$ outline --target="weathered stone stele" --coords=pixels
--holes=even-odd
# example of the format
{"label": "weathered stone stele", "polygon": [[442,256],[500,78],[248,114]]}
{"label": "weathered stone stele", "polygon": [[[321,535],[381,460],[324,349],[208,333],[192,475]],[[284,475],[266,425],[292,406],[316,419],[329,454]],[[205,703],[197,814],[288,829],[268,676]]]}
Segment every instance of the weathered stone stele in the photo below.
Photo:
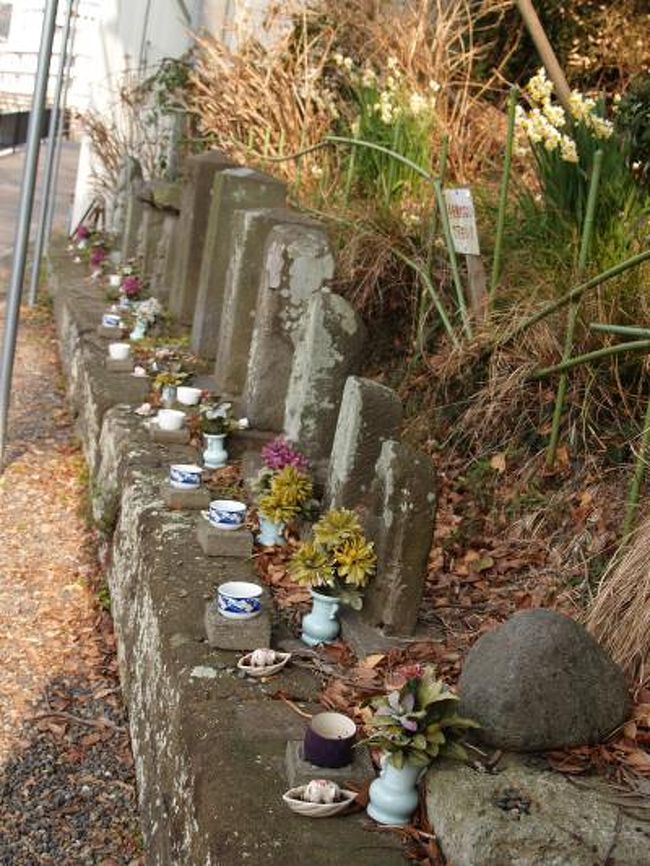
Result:
{"label": "weathered stone stele", "polygon": [[365,591],[362,617],[372,625],[383,628],[387,634],[411,634],[415,631],[427,569],[427,563],[432,541],[436,502],[436,480],[434,467],[428,456],[396,441],[388,440],[383,443],[376,465],[376,478],[373,488],[373,513],[365,520],[369,536],[375,541],[377,556],[377,573]]}
{"label": "weathered stone stele", "polygon": [[127,201],[133,184],[141,184],[143,180],[142,170],[139,161],[130,155],[125,160],[119,172],[117,189],[113,200],[111,212],[108,216],[111,230],[117,237],[122,237],[125,226],[127,206]]}
{"label": "weathered stone stele", "polygon": [[138,242],[138,256],[142,274],[147,280],[152,278],[156,264],[157,253],[162,234],[165,216],[165,212],[151,204],[144,202]]}
{"label": "weathered stone stele", "polygon": [[198,355],[208,358],[216,358],[228,268],[232,252],[233,219],[236,211],[251,208],[270,208],[283,206],[286,196],[286,187],[282,182],[268,175],[245,168],[228,168],[215,174],[212,187],[212,195],[193,318],[191,343],[193,351]]}
{"label": "weathered stone stele", "polygon": [[327,287],[334,274],[334,258],[326,231],[315,223],[314,225],[282,225],[274,227],[269,234],[264,256],[264,267],[249,358],[244,398],[247,415],[253,426],[259,429],[280,432],[283,428],[287,393],[295,349],[300,333],[300,325],[310,297]]}
{"label": "weathered stone stele", "polygon": [[121,246],[121,256],[123,263],[137,256],[140,227],[143,216],[144,205],[141,196],[143,185],[142,180],[133,180],[126,196],[126,209]]}
{"label": "weathered stone stele", "polygon": [[384,440],[397,439],[403,413],[401,402],[395,391],[374,381],[351,375],[345,383],[330,460],[325,497],[329,508],[356,508],[366,506],[375,476],[375,466]]}
{"label": "weathered stone stele", "polygon": [[161,231],[160,239],[157,247],[150,280],[151,293],[163,302],[167,302],[173,283],[180,221],[178,212],[170,211],[165,211]]}
{"label": "weathered stone stele", "polygon": [[234,165],[221,151],[213,150],[188,159],[186,179],[182,191],[176,250],[172,270],[169,297],[170,310],[184,325],[192,322],[198,290],[203,251],[208,227],[213,181],[216,174]]}
{"label": "weathered stone stele", "polygon": [[220,392],[231,396],[242,395],[245,385],[249,353],[255,321],[255,313],[263,269],[265,244],[272,228],[277,225],[302,223],[308,225],[315,225],[299,213],[286,208],[234,210],[232,220],[231,253],[225,279],[224,296],[214,373],[216,385]]}
{"label": "weathered stone stele", "polygon": [[309,460],[316,480],[325,481],[328,459],[331,451],[341,399],[347,376],[359,368],[367,330],[353,308],[342,296],[323,291],[312,296],[308,303],[294,355],[285,408],[284,431],[289,440],[297,443]]}
{"label": "weathered stone stele", "polygon": [[517,613],[503,625],[481,637],[467,655],[459,685],[462,714],[473,718],[482,725],[479,735],[484,742],[497,748],[526,752],[566,747],[600,741],[627,718],[630,706],[627,688],[622,672],[583,626],[556,611],[538,609]]}

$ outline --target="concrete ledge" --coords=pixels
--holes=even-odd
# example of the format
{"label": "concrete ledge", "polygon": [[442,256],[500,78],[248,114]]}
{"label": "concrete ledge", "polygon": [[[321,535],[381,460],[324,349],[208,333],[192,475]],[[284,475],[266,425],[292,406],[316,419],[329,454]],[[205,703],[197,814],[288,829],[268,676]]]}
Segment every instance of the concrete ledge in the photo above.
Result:
{"label": "concrete ledge", "polygon": [[[392,835],[365,832],[359,815],[312,822],[289,813],[281,800],[285,779],[286,742],[302,738],[305,722],[285,704],[271,698],[281,688],[295,700],[311,704],[318,685],[304,670],[287,668],[266,684],[237,676],[235,653],[210,649],[205,638],[204,613],[218,583],[241,576],[241,568],[253,568],[249,560],[203,554],[195,538],[196,512],[168,511],[160,492],[167,479],[169,463],[196,461],[194,448],[153,442],[133,409],[144,398],[137,379],[109,375],[103,365],[105,347],[95,331],[102,301],[67,258],[58,262],[54,276],[56,319],[69,395],[91,471],[94,515],[113,527],[109,576],[120,673],[129,714],[147,866],[240,866],[247,863],[281,866],[308,863],[312,866],[396,866],[404,861]],[[124,380],[133,385],[128,394]]]}

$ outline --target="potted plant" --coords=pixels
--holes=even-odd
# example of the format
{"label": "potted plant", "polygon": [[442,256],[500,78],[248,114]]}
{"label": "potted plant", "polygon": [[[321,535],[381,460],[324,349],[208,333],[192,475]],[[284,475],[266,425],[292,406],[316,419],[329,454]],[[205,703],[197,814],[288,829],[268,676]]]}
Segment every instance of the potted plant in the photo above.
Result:
{"label": "potted plant", "polygon": [[358,610],[363,605],[361,592],[375,572],[376,560],[373,543],[366,539],[356,514],[348,509],[332,509],[325,513],[313,527],[313,540],[303,541],[292,557],[289,564],[289,573],[296,582],[310,587],[313,601],[312,611],[302,619],[302,640],[309,645],[331,642],[338,636],[340,629],[337,613],[341,604],[347,604]]}
{"label": "potted plant", "polygon": [[382,769],[379,777],[370,784],[367,814],[381,824],[397,826],[407,824],[418,803],[417,783],[430,764],[442,756],[466,760],[467,756],[460,742],[468,730],[480,727],[475,721],[458,716],[457,709],[459,699],[442,680],[436,679],[433,665],[413,665],[403,684],[383,695],[371,698],[365,703],[375,710],[366,724],[369,734],[361,743],[382,750]]}
{"label": "potted plant", "polygon": [[264,474],[258,477],[256,489],[258,493],[258,510],[260,525],[260,532],[257,537],[259,544],[270,546],[282,543],[285,526],[307,512],[312,502],[313,486],[309,476],[290,464],[277,471]]}
{"label": "potted plant", "polygon": [[228,402],[220,402],[216,399],[211,399],[201,404],[199,408],[200,426],[206,447],[202,454],[205,466],[212,469],[220,468],[226,465],[228,456],[225,446],[225,440],[228,434],[234,430],[248,427],[247,419],[236,420],[232,416],[232,404]]}

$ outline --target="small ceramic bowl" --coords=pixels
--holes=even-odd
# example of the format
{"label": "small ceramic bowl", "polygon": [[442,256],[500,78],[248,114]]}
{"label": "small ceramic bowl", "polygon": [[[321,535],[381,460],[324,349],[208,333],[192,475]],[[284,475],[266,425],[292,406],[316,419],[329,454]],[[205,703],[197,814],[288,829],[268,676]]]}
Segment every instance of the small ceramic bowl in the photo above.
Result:
{"label": "small ceramic bowl", "polygon": [[194,490],[200,488],[202,479],[202,467],[192,464],[171,464],[169,472],[169,478],[170,486],[176,489],[185,490]]}
{"label": "small ceramic bowl", "polygon": [[168,409],[159,409],[157,417],[157,422],[160,430],[175,431],[182,429],[186,417],[184,412],[178,410]]}
{"label": "small ceramic bowl", "polygon": [[127,360],[130,356],[131,348],[128,343],[116,342],[108,344],[109,358],[116,360]]}
{"label": "small ceramic bowl", "polygon": [[220,614],[226,618],[233,619],[250,619],[260,615],[262,608],[262,587],[254,583],[241,581],[231,581],[218,586],[217,607]]}
{"label": "small ceramic bowl", "polygon": [[114,288],[118,288],[121,286],[122,278],[120,274],[109,274],[108,281],[109,279],[109,287]]}
{"label": "small ceramic bowl", "polygon": [[313,765],[330,768],[336,768],[346,766],[352,763],[352,748],[356,738],[356,725],[350,718],[343,714],[334,712],[323,712],[313,716],[306,730],[304,740],[304,758]]}
{"label": "small ceramic bowl", "polygon": [[187,386],[179,386],[177,389],[177,399],[179,403],[190,406],[198,404],[200,400],[202,391],[198,388]]}
{"label": "small ceramic bowl", "polygon": [[114,313],[106,313],[102,315],[102,326],[107,327],[111,327],[118,328],[122,326],[122,319],[118,314]]}
{"label": "small ceramic bowl", "polygon": [[249,653],[238,660],[237,667],[251,677],[267,677],[279,672],[287,663],[291,657],[291,653],[277,652],[274,653],[275,658],[274,662],[266,665],[253,665],[252,661],[254,653]]}
{"label": "small ceramic bowl", "polygon": [[317,818],[330,817],[339,813],[348,808],[350,804],[356,800],[356,793],[347,789],[340,789],[340,799],[332,803],[319,803],[309,802],[302,799],[307,786],[300,786],[289,790],[283,795],[283,800],[291,810],[298,814],[308,817]]}
{"label": "small ceramic bowl", "polygon": [[247,508],[245,504],[234,500],[214,500],[210,502],[208,516],[209,521],[216,527],[223,529],[237,529],[241,527],[245,520]]}

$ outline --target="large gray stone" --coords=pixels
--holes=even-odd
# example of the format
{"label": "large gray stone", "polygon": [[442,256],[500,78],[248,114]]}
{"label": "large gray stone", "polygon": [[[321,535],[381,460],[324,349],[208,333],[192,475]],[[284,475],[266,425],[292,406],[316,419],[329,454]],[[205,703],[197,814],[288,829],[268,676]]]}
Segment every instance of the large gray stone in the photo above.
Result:
{"label": "large gray stone", "polygon": [[235,212],[249,208],[270,208],[282,206],[287,195],[284,183],[268,175],[245,168],[229,168],[216,174],[213,183],[208,226],[206,235],[193,320],[191,344],[194,352],[203,357],[216,358],[226,283],[226,277],[233,250],[233,225]]}
{"label": "large gray stone", "polygon": [[157,246],[150,276],[150,289],[152,294],[163,302],[167,302],[173,286],[175,273],[180,221],[178,212],[167,210],[164,214],[159,242]]}
{"label": "large gray stone", "polygon": [[427,570],[427,563],[432,541],[436,502],[436,479],[434,466],[428,456],[398,442],[388,440],[383,443],[376,465],[376,478],[373,488],[373,509],[365,521],[371,538],[375,541],[378,561],[376,575],[366,590],[362,615],[365,620],[374,626],[381,627],[389,634],[411,634],[415,631]]}
{"label": "large gray stone", "polygon": [[151,280],[156,264],[158,248],[162,235],[165,216],[165,212],[145,202],[143,208],[138,243],[138,255],[142,273],[145,279]]}
{"label": "large gray stone", "polygon": [[[513,761],[502,771],[496,774],[482,773],[457,762],[443,761],[436,763],[427,775],[427,806],[428,816],[447,862],[460,866],[606,866],[646,866],[650,861],[650,823],[624,814],[618,805],[596,791],[577,786],[561,775]],[[523,806],[518,815],[517,803]]]}
{"label": "large gray stone", "polygon": [[139,238],[144,206],[142,195],[144,184],[142,180],[136,177],[132,181],[125,196],[125,216],[120,251],[122,261],[125,262],[137,257]]}
{"label": "large gray stone", "polygon": [[225,280],[224,296],[214,373],[215,381],[220,393],[234,396],[242,394],[244,389],[250,348],[255,320],[255,313],[263,269],[265,245],[270,231],[275,225],[300,223],[310,225],[315,224],[299,213],[286,208],[269,208],[234,211],[232,221],[231,252]]}
{"label": "large gray stone", "polygon": [[175,260],[169,296],[170,311],[184,324],[190,324],[193,318],[199,284],[203,252],[208,228],[212,194],[212,185],[216,174],[233,166],[233,162],[220,151],[214,150],[189,158],[187,162],[187,174],[182,193]]}
{"label": "large gray stone", "polygon": [[568,617],[551,610],[538,609],[517,613],[503,625],[481,637],[467,655],[459,685],[462,714],[476,719],[481,725],[480,738],[494,747],[527,752],[598,742],[626,719],[630,708],[628,692],[623,674],[584,627]]}
{"label": "large gray stone", "polygon": [[315,225],[282,225],[274,227],[269,235],[264,256],[265,263],[251,344],[244,397],[247,415],[253,426],[259,429],[281,432],[284,425],[286,399],[295,349],[300,333],[300,327],[310,297],[328,287],[334,273],[334,258],[326,232],[321,226]]}
{"label": "large gray stone", "polygon": [[397,394],[389,388],[373,381],[351,375],[346,381],[339,413],[329,467],[326,491],[326,500],[329,506],[335,508],[355,508],[366,505],[375,476],[375,466],[384,440],[397,439],[402,418],[402,404]]}
{"label": "large gray stone", "polygon": [[347,376],[359,368],[366,336],[366,328],[352,306],[341,296],[328,292],[312,295],[307,306],[294,356],[285,407],[284,432],[289,440],[297,443],[309,460],[316,480],[324,482],[342,396]]}
{"label": "large gray stone", "polygon": [[127,200],[133,184],[142,185],[143,177],[141,165],[136,158],[129,156],[124,161],[119,172],[117,185],[108,219],[112,233],[121,239],[123,235],[126,220]]}

